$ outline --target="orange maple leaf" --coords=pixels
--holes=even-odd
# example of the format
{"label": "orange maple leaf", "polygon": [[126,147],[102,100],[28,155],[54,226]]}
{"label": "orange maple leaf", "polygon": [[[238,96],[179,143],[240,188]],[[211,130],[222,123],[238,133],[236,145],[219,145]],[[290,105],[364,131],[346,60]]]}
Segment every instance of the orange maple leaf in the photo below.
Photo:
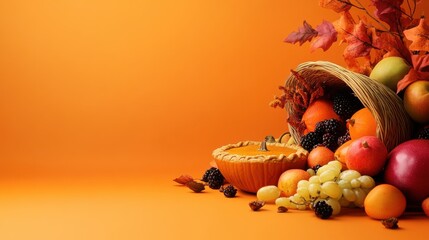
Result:
{"label": "orange maple leaf", "polygon": [[321,6],[321,7],[333,10],[338,13],[349,10],[350,9],[352,5],[351,4],[350,5],[348,0],[320,0],[319,2],[319,6]]}
{"label": "orange maple leaf", "polygon": [[349,11],[345,11],[340,13],[341,15],[339,19],[333,22],[333,24],[338,34],[337,35],[338,39],[340,40],[340,44],[345,41],[347,34],[353,31],[353,29],[355,22],[350,12]]}
{"label": "orange maple leaf", "polygon": [[426,24],[425,19],[423,16],[420,20],[419,24],[417,26],[410,29],[404,31],[404,34],[406,38],[412,42],[409,47],[409,50],[414,51],[416,51],[429,52],[429,25]]}

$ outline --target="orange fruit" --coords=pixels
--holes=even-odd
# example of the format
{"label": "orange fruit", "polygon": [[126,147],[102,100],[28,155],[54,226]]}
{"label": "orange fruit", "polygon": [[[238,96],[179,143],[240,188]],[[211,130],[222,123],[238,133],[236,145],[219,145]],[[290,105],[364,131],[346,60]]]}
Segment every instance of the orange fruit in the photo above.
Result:
{"label": "orange fruit", "polygon": [[318,146],[311,150],[307,158],[307,163],[308,167],[312,168],[317,165],[318,165],[322,166],[335,159],[334,156],[334,152],[328,148],[324,146]]}
{"label": "orange fruit", "polygon": [[346,165],[345,156],[347,152],[348,148],[352,142],[354,140],[349,140],[338,147],[334,153],[334,158],[342,163],[342,170],[344,170],[348,169]]}
{"label": "orange fruit", "polygon": [[289,169],[282,173],[279,178],[278,183],[278,187],[281,191],[283,196],[289,197],[295,194],[297,190],[297,185],[300,180],[307,180],[310,178],[310,174],[306,171],[302,169]]}
{"label": "orange fruit", "polygon": [[356,139],[365,136],[376,136],[376,132],[377,124],[375,119],[373,115],[369,109],[367,108],[362,108],[353,114],[351,118],[347,120],[347,128],[349,129],[351,140]]}
{"label": "orange fruit", "polygon": [[301,121],[305,124],[306,128],[305,133],[311,132],[315,130],[316,126],[317,123],[321,121],[330,119],[334,118],[335,119],[340,120],[340,117],[334,112],[333,108],[333,104],[330,100],[324,99],[317,99],[308,106],[302,117]]}
{"label": "orange fruit", "polygon": [[429,217],[429,197],[425,199],[422,201],[422,208],[425,214],[425,215]]}
{"label": "orange fruit", "polygon": [[364,201],[364,208],[367,215],[372,218],[377,219],[386,219],[392,217],[397,217],[401,216],[404,212],[406,208],[406,199],[403,193],[399,189],[392,185],[388,184],[381,184],[376,186],[369,192]]}

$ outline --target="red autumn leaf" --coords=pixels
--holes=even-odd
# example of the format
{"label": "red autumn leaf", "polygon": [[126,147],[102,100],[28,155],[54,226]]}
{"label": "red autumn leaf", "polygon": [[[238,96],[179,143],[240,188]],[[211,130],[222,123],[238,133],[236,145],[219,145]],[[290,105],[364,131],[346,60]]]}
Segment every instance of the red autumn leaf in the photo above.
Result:
{"label": "red autumn leaf", "polygon": [[370,37],[368,33],[368,30],[362,20],[357,24],[355,25],[352,32],[347,35],[346,40],[348,44],[348,45],[344,51],[344,57],[349,58],[356,58],[360,57],[367,56],[369,55],[372,48],[372,45]]}
{"label": "red autumn leaf", "polygon": [[408,74],[402,79],[398,82],[397,87],[397,93],[401,92],[404,89],[410,84],[415,81],[420,80],[428,80],[429,82],[429,55],[427,54],[425,55],[412,55],[412,62],[413,68],[411,68]]}
{"label": "red autumn leaf", "polygon": [[341,17],[337,20],[333,22],[334,27],[338,34],[337,33],[337,37],[340,41],[341,44],[346,38],[348,34],[349,33],[353,31],[353,29],[355,22],[352,16],[349,11],[343,11],[345,12],[341,12]]}
{"label": "red autumn leaf", "polygon": [[401,6],[403,2],[403,0],[372,0],[372,2],[376,9],[374,13],[377,18],[386,23],[390,26],[390,30],[393,31],[398,32],[402,29],[401,25],[402,13]]}
{"label": "red autumn leaf", "polygon": [[172,180],[180,184],[185,185],[189,182],[193,181],[193,178],[191,176],[187,175],[182,175],[179,177]]}
{"label": "red autumn leaf", "polygon": [[302,26],[298,29],[298,31],[290,33],[284,41],[288,43],[296,44],[295,43],[299,42],[300,46],[301,45],[304,43],[313,39],[313,37],[317,36],[318,34],[316,30],[312,28],[312,26],[305,21],[304,21]]}
{"label": "red autumn leaf", "polygon": [[333,24],[327,21],[323,21],[321,24],[316,27],[316,31],[318,32],[318,35],[316,39],[312,44],[311,46],[311,50],[314,50],[318,48],[322,48],[324,51],[328,50],[331,46],[337,39],[337,32],[334,27]]}
{"label": "red autumn leaf", "polygon": [[346,11],[350,9],[351,7],[350,1],[348,0],[320,0],[319,2],[319,6],[321,6],[321,7],[333,10],[338,13]]}
{"label": "red autumn leaf", "polygon": [[425,51],[429,52],[429,25],[426,24],[424,17],[423,16],[420,20],[419,24],[415,27],[404,31],[404,34],[406,38],[412,42],[408,48],[412,51]]}

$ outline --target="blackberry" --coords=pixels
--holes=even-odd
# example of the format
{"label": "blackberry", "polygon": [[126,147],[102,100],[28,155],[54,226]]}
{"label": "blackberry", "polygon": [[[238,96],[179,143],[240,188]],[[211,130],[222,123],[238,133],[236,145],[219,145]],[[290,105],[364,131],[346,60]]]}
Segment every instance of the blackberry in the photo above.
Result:
{"label": "blackberry", "polygon": [[330,133],[324,133],[322,137],[322,145],[328,148],[333,151],[338,147],[337,142],[337,138],[334,134]]}
{"label": "blackberry", "polygon": [[339,137],[338,136],[337,145],[339,146],[343,145],[346,142],[350,140],[351,140],[350,134],[348,130],[347,130],[345,134]]}
{"label": "blackberry", "polygon": [[314,209],[316,216],[322,219],[327,219],[332,215],[333,209],[331,206],[324,201],[322,200],[323,201],[319,201],[314,204]]}
{"label": "blackberry", "polygon": [[357,97],[350,91],[345,91],[335,95],[332,99],[334,112],[338,114],[343,120],[349,119],[356,111],[364,107],[363,106],[363,105]]}
{"label": "blackberry", "polygon": [[224,196],[228,198],[232,198],[236,196],[237,190],[233,185],[228,185],[227,187],[223,188],[223,192]]}
{"label": "blackberry", "polygon": [[308,132],[310,133],[305,134],[301,139],[300,145],[305,149],[308,151],[310,151],[317,145],[321,143],[322,143],[322,135],[318,134],[320,133],[312,132]]}
{"label": "blackberry", "polygon": [[321,121],[316,124],[315,132],[320,133],[318,134],[330,133],[336,135],[336,136],[341,135],[342,135],[345,130],[345,125],[340,121],[336,119],[332,118],[327,120]]}
{"label": "blackberry", "polygon": [[209,174],[207,178],[208,180],[208,184],[211,189],[220,189],[224,182],[224,177],[218,168],[214,168]]}
{"label": "blackberry", "polygon": [[429,139],[429,128],[425,128],[421,130],[418,133],[417,138],[420,139]]}
{"label": "blackberry", "polygon": [[217,168],[213,167],[209,168],[211,169],[206,170],[202,177],[201,181],[206,182],[208,182],[208,177],[212,171],[213,171]]}

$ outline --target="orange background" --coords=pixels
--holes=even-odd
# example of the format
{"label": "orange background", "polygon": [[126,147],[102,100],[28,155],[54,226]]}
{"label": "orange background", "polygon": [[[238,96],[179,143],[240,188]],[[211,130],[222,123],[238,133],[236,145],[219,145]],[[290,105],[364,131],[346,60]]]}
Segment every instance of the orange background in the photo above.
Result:
{"label": "orange background", "polygon": [[[283,43],[283,39],[306,20],[315,27],[323,20],[331,21],[340,17],[332,11],[320,8],[317,1],[261,1],[167,0],[149,1],[114,0],[98,1],[17,0],[0,2],[0,178],[3,196],[0,201],[0,239],[20,239],[30,235],[34,239],[65,239],[64,232],[71,239],[140,239],[145,236],[154,239],[160,230],[165,238],[186,235],[183,218],[195,207],[197,212],[209,212],[220,224],[224,216],[232,216],[231,221],[246,218],[248,212],[231,212],[253,197],[243,193],[242,197],[228,202],[213,193],[193,196],[170,180],[184,172],[197,177],[208,167],[212,150],[222,145],[243,140],[259,140],[270,134],[278,137],[286,128],[284,110],[269,108],[268,103],[281,92],[276,88],[283,83],[291,69],[301,62],[313,60],[325,60],[342,64],[341,47],[336,44],[327,52],[317,51],[310,53],[308,43],[301,47]],[[245,225],[256,226],[272,218],[273,226],[283,226],[283,219],[273,211],[260,218],[254,218]],[[424,0],[417,15],[429,12],[429,3]],[[213,209],[216,203],[230,211],[224,215]],[[202,235],[213,229],[198,223]],[[195,221],[205,216],[196,213],[187,217]],[[265,224],[263,229],[249,233],[249,237],[271,227]],[[192,196],[199,199],[190,202],[184,201]],[[307,220],[305,213],[296,219]],[[165,226],[173,230],[164,230]]]}

